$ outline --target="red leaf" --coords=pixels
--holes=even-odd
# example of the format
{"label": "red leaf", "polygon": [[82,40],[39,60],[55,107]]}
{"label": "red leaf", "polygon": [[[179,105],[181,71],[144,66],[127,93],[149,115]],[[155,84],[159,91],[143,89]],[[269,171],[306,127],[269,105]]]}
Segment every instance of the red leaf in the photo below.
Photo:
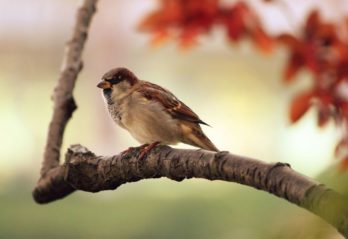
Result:
{"label": "red leaf", "polygon": [[294,123],[298,121],[306,112],[309,108],[311,104],[310,103],[311,100],[314,95],[312,91],[308,91],[310,92],[305,92],[296,96],[293,100],[290,109],[290,119],[291,123]]}
{"label": "red leaf", "polygon": [[184,5],[186,9],[186,11],[190,12],[192,15],[198,13],[204,15],[214,15],[216,14],[218,10],[218,6],[219,2],[218,0],[182,0],[182,5]]}
{"label": "red leaf", "polygon": [[321,104],[320,105],[318,108],[318,114],[317,123],[319,127],[324,127],[329,121],[331,115],[331,111],[329,107],[330,106],[326,106]]}
{"label": "red leaf", "polygon": [[160,12],[156,12],[149,15],[142,21],[140,23],[138,26],[138,30],[143,31],[152,30],[157,27],[157,26],[162,19],[162,14]]}
{"label": "red leaf", "polygon": [[180,45],[181,49],[185,50],[191,47],[197,43],[197,38],[200,32],[199,29],[199,27],[193,26],[189,28],[184,29],[186,30],[184,31],[183,31],[180,37]]}
{"label": "red leaf", "polygon": [[289,34],[282,34],[276,38],[277,41],[291,48],[298,49],[299,49],[300,45],[300,43],[298,39],[296,37]]}
{"label": "red leaf", "polygon": [[182,5],[179,0],[162,0],[161,3],[160,9],[159,9],[154,12],[150,14],[140,23],[138,28],[141,30],[147,31],[151,31],[155,30],[159,28],[164,28],[177,22],[181,20],[183,12]]}
{"label": "red leaf", "polygon": [[329,107],[333,102],[333,98],[330,91],[324,91],[319,93],[319,99],[322,104],[326,107]]}
{"label": "red leaf", "polygon": [[348,119],[348,102],[343,102],[345,103],[340,104],[340,110],[344,117]]}
{"label": "red leaf", "polygon": [[252,37],[253,40],[256,46],[265,53],[270,53],[272,52],[274,43],[272,38],[267,35],[259,26],[257,29],[255,29],[251,37]]}
{"label": "red leaf", "polygon": [[154,32],[153,35],[153,36],[150,43],[151,43],[152,46],[156,46],[161,44],[165,42],[169,38],[169,34],[166,30],[162,29],[164,30],[159,30]]}
{"label": "red leaf", "polygon": [[303,46],[303,56],[305,63],[306,67],[308,68],[315,73],[319,73],[320,70],[323,70],[319,68],[319,63],[320,59],[318,58],[317,51],[319,50],[314,44],[314,42],[309,42],[311,43],[305,43]]}
{"label": "red leaf", "polygon": [[320,22],[319,12],[316,10],[315,10],[311,12],[307,19],[306,25],[305,28],[305,38],[308,39],[312,39],[315,35],[319,27],[321,20]]}
{"label": "red leaf", "polygon": [[238,41],[245,33],[245,26],[243,18],[242,11],[240,6],[235,6],[232,8],[224,11],[223,14],[223,21],[227,29],[228,37],[229,35],[230,40],[234,41]]}
{"label": "red leaf", "polygon": [[296,51],[292,53],[289,60],[284,72],[284,80],[287,82],[291,81],[294,77],[297,72],[304,66],[304,60],[300,52]]}

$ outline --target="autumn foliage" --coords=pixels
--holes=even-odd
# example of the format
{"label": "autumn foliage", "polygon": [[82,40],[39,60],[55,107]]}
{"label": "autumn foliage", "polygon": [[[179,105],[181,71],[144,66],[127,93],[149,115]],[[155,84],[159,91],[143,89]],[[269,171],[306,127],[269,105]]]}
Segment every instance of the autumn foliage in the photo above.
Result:
{"label": "autumn foliage", "polygon": [[[147,16],[140,25],[140,30],[151,32],[153,36],[152,43],[157,44],[169,39],[176,39],[183,48],[191,47],[198,43],[199,36],[210,33],[213,27],[218,26],[222,27],[226,33],[228,41],[235,43],[247,39],[253,43],[261,52],[271,53],[274,48],[278,46],[286,47],[288,54],[288,59],[282,76],[285,82],[291,82],[295,80],[298,73],[302,70],[308,71],[312,76],[312,83],[311,88],[297,94],[291,102],[289,116],[292,123],[296,122],[307,112],[310,107],[315,107],[317,114],[317,123],[319,127],[323,127],[332,119],[342,131],[342,139],[338,143],[334,154],[341,160],[342,169],[348,168],[348,44],[348,19],[344,26],[322,21],[319,11],[314,10],[308,15],[300,34],[294,35],[286,33],[275,36],[269,35],[264,29],[257,14],[244,2],[238,2],[229,6],[224,5],[218,0],[161,0],[159,8]],[[266,1],[271,4],[275,1]]]}
{"label": "autumn foliage", "polygon": [[232,42],[237,42],[245,38],[249,38],[262,50],[271,52],[274,40],[265,33],[259,22],[258,16],[244,3],[240,2],[230,7],[221,8],[218,0],[162,0],[160,8],[149,15],[144,20],[140,25],[140,30],[150,31],[153,35],[152,43],[159,43],[170,38],[178,39],[181,47],[186,48],[191,46],[197,43],[197,37],[202,34],[209,33],[212,28],[217,25],[222,25],[226,31],[227,35]]}

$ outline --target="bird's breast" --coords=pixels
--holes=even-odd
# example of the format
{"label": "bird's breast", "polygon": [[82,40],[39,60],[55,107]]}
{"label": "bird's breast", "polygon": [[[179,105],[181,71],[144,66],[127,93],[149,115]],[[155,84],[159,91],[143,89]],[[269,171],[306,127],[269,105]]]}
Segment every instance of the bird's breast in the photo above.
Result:
{"label": "bird's breast", "polygon": [[112,118],[118,125],[128,130],[131,135],[139,142],[143,144],[147,143],[160,142],[166,144],[176,144],[180,139],[182,135],[182,130],[178,125],[178,121],[174,119],[168,114],[160,103],[148,101],[142,97],[138,97],[136,95],[131,98],[122,100],[124,101],[108,105],[109,112]]}
{"label": "bird's breast", "polygon": [[115,104],[108,104],[108,110],[113,121],[122,127],[125,128],[125,126],[123,122],[124,120],[124,111],[122,106]]}
{"label": "bird's breast", "polygon": [[146,143],[161,142],[167,144],[176,144],[181,136],[181,132],[179,129],[177,120],[174,119],[166,112],[161,104],[157,102],[152,102],[140,97],[138,98],[135,96],[129,104],[127,108],[128,110],[124,115],[123,113],[122,122],[125,127],[131,134],[135,139],[141,143]]}

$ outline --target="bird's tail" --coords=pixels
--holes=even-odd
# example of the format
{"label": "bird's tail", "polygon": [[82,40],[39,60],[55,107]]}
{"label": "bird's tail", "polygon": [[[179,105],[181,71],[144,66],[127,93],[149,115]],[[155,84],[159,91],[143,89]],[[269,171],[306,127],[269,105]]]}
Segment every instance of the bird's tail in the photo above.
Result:
{"label": "bird's tail", "polygon": [[203,132],[199,125],[196,126],[198,127],[193,127],[192,131],[184,141],[184,143],[185,143],[211,151],[219,152],[219,150],[217,148]]}

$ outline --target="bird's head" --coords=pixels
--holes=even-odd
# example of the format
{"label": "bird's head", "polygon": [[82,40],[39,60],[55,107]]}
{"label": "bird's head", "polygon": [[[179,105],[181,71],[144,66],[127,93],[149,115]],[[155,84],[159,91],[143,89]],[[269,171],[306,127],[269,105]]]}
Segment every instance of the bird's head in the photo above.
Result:
{"label": "bird's head", "polygon": [[128,93],[137,82],[138,80],[136,76],[129,70],[125,68],[119,67],[121,68],[115,68],[109,71],[103,75],[102,80],[98,83],[97,87],[103,89],[103,93],[108,103],[108,104],[112,104],[119,99],[120,99]]}

